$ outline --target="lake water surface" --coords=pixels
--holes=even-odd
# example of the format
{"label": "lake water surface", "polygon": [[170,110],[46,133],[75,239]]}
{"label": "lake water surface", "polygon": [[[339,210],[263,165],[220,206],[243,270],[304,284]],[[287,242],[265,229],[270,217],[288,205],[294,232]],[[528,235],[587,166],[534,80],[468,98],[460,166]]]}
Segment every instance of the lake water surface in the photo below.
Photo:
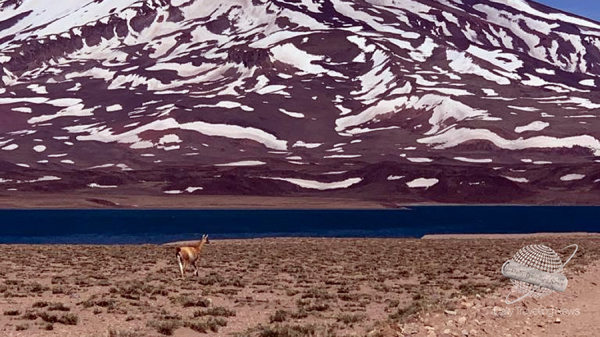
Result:
{"label": "lake water surface", "polygon": [[570,206],[418,206],[405,209],[379,210],[72,210],[0,210],[0,243],[67,243],[90,244],[163,243],[172,241],[195,239],[208,232],[212,238],[248,238],[282,236],[351,237],[420,237],[427,234],[568,232],[577,231],[600,232],[600,207]]}

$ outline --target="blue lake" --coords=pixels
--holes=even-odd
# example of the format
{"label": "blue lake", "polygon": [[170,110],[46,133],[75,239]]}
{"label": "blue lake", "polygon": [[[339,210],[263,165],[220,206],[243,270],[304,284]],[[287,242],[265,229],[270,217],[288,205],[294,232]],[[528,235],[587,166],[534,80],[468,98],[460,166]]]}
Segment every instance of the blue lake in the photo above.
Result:
{"label": "blue lake", "polygon": [[73,243],[86,244],[163,243],[170,241],[196,239],[203,233],[209,233],[212,238],[248,238],[282,236],[351,237],[420,237],[426,234],[570,232],[574,231],[599,232],[600,207],[572,206],[419,206],[406,209],[380,210],[0,210],[0,243]]}

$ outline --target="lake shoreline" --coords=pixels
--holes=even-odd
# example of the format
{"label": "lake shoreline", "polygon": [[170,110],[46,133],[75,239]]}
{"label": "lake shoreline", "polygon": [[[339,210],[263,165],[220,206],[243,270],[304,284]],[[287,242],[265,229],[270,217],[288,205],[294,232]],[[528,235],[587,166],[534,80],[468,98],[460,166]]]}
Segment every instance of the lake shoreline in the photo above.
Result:
{"label": "lake shoreline", "polygon": [[[425,240],[429,241],[438,240],[478,240],[485,239],[490,240],[507,239],[507,240],[520,239],[560,238],[581,237],[590,239],[596,237],[600,240],[600,232],[541,232],[537,233],[515,234],[431,234],[425,235],[419,238],[383,237],[366,237],[362,238],[350,237],[313,237],[309,236],[303,237],[286,236],[274,237],[245,238],[231,239],[217,239],[211,240],[211,242],[224,243],[238,243],[240,244],[252,242],[287,241],[293,242],[299,240],[322,240],[341,241],[346,240],[350,241],[355,240]],[[198,243],[198,240],[188,240],[176,241],[160,244],[160,246],[171,247],[192,245]]]}

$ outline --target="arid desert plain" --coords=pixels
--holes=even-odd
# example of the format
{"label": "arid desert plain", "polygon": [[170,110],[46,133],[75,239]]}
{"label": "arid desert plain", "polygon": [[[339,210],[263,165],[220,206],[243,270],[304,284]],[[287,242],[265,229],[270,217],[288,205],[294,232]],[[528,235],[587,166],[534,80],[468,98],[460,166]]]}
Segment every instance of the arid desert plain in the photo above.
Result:
{"label": "arid desert plain", "polygon": [[[259,336],[263,337],[342,336],[599,336],[600,330],[593,322],[600,316],[600,235],[573,234],[569,235],[443,237],[416,239],[271,238],[242,240],[212,240],[203,250],[197,278],[189,270],[185,281],[179,277],[173,245],[88,246],[84,245],[0,245],[0,336],[90,336],[97,337],[186,336]],[[521,248],[531,244],[543,244],[554,249],[564,261],[570,255],[560,249],[571,244],[578,244],[579,250],[564,270],[569,283],[564,293],[557,292],[538,300],[529,298],[512,305],[505,304],[504,299],[511,289],[511,282],[501,275],[501,266]]]}

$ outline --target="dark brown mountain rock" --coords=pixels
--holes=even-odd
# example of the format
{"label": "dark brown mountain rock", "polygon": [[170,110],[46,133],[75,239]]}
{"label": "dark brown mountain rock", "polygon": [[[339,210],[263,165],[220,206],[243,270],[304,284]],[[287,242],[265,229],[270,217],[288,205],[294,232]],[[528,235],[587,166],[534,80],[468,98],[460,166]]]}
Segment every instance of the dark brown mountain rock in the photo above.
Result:
{"label": "dark brown mountain rock", "polygon": [[466,0],[447,2],[428,0],[398,1],[381,5],[372,1],[188,1],[97,0],[82,3],[56,2],[30,7],[24,2],[11,0],[0,3],[0,193],[48,193],[54,189],[71,193],[117,193],[143,195],[220,195],[311,196],[374,200],[379,204],[398,205],[404,202],[485,203],[594,203],[600,198],[596,190],[600,152],[600,24],[529,1],[520,3]]}

